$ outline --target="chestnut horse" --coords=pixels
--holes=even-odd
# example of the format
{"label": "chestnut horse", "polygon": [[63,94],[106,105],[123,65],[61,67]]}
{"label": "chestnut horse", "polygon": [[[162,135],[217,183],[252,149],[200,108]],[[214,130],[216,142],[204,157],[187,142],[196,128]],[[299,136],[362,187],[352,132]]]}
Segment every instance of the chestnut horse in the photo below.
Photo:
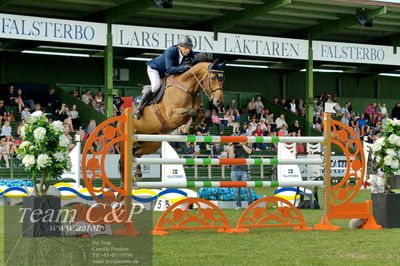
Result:
{"label": "chestnut horse", "polygon": [[[137,120],[132,117],[133,130],[134,134],[164,134],[169,133],[178,127],[188,122],[191,117],[195,117],[200,113],[201,99],[201,90],[205,93],[210,101],[217,107],[223,104],[224,96],[222,89],[224,81],[224,70],[223,72],[224,63],[219,64],[215,61],[213,63],[207,62],[199,62],[195,64],[187,71],[181,74],[169,76],[166,80],[166,90],[160,102],[154,105],[146,106],[143,110],[143,114],[141,119]],[[140,158],[142,155],[155,153],[161,146],[161,142],[138,142],[133,154],[135,158]],[[123,166],[124,150],[122,146],[120,148],[120,172],[123,173]],[[141,176],[140,167],[137,165],[136,170],[135,180]],[[123,179],[121,174],[121,188],[123,185]]]}

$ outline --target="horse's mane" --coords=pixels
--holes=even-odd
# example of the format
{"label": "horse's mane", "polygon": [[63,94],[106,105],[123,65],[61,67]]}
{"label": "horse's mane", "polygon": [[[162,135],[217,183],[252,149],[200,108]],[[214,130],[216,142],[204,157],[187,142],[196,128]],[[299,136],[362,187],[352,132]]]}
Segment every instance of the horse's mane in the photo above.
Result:
{"label": "horse's mane", "polygon": [[197,63],[204,62],[213,62],[213,54],[211,53],[200,52],[195,54],[194,59],[191,63],[191,66],[193,66],[197,64]]}

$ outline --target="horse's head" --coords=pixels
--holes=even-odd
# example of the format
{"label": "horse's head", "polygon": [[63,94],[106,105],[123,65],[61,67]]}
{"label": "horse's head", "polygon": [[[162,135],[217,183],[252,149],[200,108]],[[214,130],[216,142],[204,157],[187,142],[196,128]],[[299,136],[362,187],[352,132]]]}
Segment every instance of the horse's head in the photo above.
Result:
{"label": "horse's head", "polygon": [[225,80],[224,67],[226,62],[224,62],[220,64],[217,63],[217,60],[216,60],[208,66],[208,71],[207,76],[208,77],[203,80],[203,87],[206,94],[210,101],[212,101],[215,107],[216,106],[217,107],[223,104],[224,98],[223,89],[222,91],[224,80]]}

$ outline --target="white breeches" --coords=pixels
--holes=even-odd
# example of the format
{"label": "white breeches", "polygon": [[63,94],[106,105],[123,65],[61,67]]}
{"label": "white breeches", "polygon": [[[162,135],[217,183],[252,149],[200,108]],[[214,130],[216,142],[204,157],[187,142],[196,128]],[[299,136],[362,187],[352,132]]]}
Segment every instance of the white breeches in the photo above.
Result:
{"label": "white breeches", "polygon": [[158,71],[153,69],[148,66],[147,65],[147,70],[148,76],[150,80],[151,84],[151,91],[154,92],[161,86],[161,82],[160,77]]}

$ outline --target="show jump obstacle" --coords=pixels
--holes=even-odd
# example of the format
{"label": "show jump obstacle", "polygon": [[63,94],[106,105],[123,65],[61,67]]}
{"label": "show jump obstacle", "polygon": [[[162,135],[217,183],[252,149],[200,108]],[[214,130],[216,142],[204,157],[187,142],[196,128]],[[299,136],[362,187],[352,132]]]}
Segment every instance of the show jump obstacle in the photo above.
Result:
{"label": "show jump obstacle", "polygon": [[[361,229],[381,229],[372,216],[371,201],[360,203],[351,202],[354,198],[363,184],[363,178],[365,170],[365,159],[362,145],[359,139],[349,127],[337,121],[331,119],[330,113],[324,116],[324,137],[254,137],[232,136],[191,136],[169,135],[134,135],[131,122],[132,113],[131,108],[127,108],[123,115],[109,119],[100,124],[89,137],[84,148],[82,156],[82,175],[88,191],[101,207],[90,211],[92,215],[96,215],[96,224],[121,223],[125,224],[125,229],[114,232],[115,234],[133,236],[137,235],[132,222],[129,218],[132,206],[132,163],[175,164],[181,164],[192,165],[197,164],[228,165],[239,164],[243,165],[280,164],[325,164],[325,181],[286,182],[262,181],[233,182],[229,181],[195,181],[166,183],[160,182],[135,182],[135,188],[179,188],[210,187],[268,187],[319,186],[324,188],[324,204],[322,220],[313,228],[317,230],[339,230],[340,227],[331,225],[331,220],[338,219],[363,218],[365,222]],[[249,228],[260,227],[292,227],[296,230],[313,230],[305,224],[303,217],[296,207],[287,200],[276,197],[264,197],[254,202],[244,210],[235,228],[231,228],[227,218],[217,206],[208,200],[197,198],[187,198],[175,203],[164,212],[151,233],[159,235],[166,235],[171,230],[204,229],[215,229],[219,232],[233,233],[238,232],[249,232]],[[132,158],[132,152],[133,143],[146,141],[201,142],[236,142],[277,143],[281,142],[314,143],[318,142],[325,145],[325,162],[319,159],[294,159],[289,160],[265,159],[204,159]],[[105,169],[105,160],[108,151],[113,145],[122,143],[124,148],[124,188],[114,186],[107,177]],[[347,168],[344,176],[339,183],[331,185],[331,144],[337,145],[343,152],[347,161]],[[112,211],[117,212],[110,205],[114,202],[123,202],[123,207],[117,210],[118,221],[109,221],[104,218],[107,213]],[[80,220],[84,220],[90,207],[77,207]],[[93,187],[94,180],[101,180],[101,187]],[[96,143],[101,143],[102,151],[96,151]],[[350,183],[350,178],[355,179],[355,183]]]}

